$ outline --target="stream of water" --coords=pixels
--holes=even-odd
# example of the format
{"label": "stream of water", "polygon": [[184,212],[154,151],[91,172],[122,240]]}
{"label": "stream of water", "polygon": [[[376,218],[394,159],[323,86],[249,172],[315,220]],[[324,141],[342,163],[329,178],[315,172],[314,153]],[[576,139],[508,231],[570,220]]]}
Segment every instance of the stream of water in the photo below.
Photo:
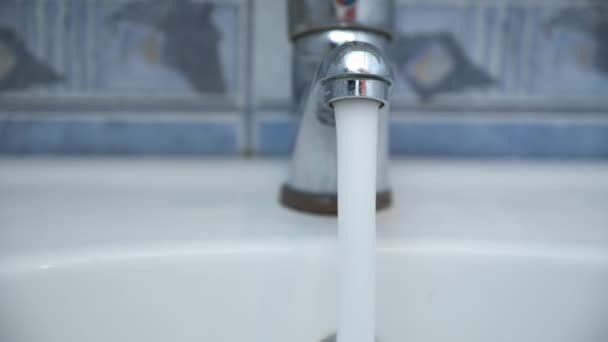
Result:
{"label": "stream of water", "polygon": [[337,140],[338,190],[338,312],[337,342],[373,342],[375,334],[375,244],[376,240],[375,217],[376,176],[378,117],[379,113],[378,102],[368,99],[337,100],[334,104],[336,118]]}

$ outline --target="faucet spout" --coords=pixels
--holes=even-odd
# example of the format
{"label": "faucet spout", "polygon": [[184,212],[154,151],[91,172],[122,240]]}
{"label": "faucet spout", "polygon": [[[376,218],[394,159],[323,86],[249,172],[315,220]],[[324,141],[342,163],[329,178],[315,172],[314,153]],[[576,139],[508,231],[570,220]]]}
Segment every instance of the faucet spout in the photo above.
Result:
{"label": "faucet spout", "polygon": [[380,109],[379,114],[377,185],[377,208],[384,208],[390,204],[391,198],[388,186],[387,163],[388,159],[387,136],[388,109],[393,81],[392,72],[388,58],[383,50],[369,43],[354,41],[338,45],[327,55],[319,67],[300,109],[302,119],[295,147],[288,181],[283,187],[281,193],[281,202],[291,208],[317,213],[335,215],[337,211],[337,178],[335,112],[332,105],[335,101],[352,98],[364,98],[377,101]]}
{"label": "faucet spout", "polygon": [[365,98],[376,100],[381,108],[389,103],[390,90],[392,85],[392,75],[390,65],[383,51],[371,44],[363,42],[351,41],[338,46],[331,51],[320,66],[312,87],[317,88],[311,92],[310,101],[306,102],[308,108],[304,108],[304,116],[308,112],[316,113],[321,121],[328,124],[335,124],[335,116],[332,103],[338,100],[353,98]]}

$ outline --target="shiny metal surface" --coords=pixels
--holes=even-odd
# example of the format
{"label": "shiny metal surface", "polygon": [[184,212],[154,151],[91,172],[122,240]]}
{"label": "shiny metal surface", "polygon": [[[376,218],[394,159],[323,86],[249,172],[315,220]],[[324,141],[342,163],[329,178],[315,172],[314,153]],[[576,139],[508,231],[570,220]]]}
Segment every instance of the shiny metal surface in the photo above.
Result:
{"label": "shiny metal surface", "polygon": [[386,80],[390,82],[392,75],[390,64],[388,62],[388,58],[382,50],[375,46],[366,42],[352,41],[340,45],[329,53],[321,65],[318,73],[325,79],[340,77],[344,75],[351,75],[367,77],[372,77]]}
{"label": "shiny metal surface", "polygon": [[[378,137],[377,181],[376,185],[378,193],[390,191],[388,183],[388,125],[389,107],[392,84],[392,71],[388,57],[384,51],[373,45],[361,42],[348,42],[336,47],[319,66],[314,78],[309,87],[303,94],[299,109],[301,120],[295,146],[288,180],[286,186],[299,192],[315,194],[322,196],[335,196],[337,190],[335,113],[331,105],[332,101],[352,97],[363,97],[377,100],[381,108],[379,112]],[[291,204],[284,201],[285,206]]]}
{"label": "shiny metal surface", "polygon": [[[323,87],[324,102],[325,108],[332,107],[331,103],[337,100],[362,97],[373,99],[379,102],[381,107],[388,103],[392,81],[392,72],[387,58],[380,49],[370,44],[362,42],[349,42],[341,45],[332,51],[321,65],[317,77],[321,77],[320,82]],[[329,111],[332,115],[333,120],[333,111]]]}
{"label": "shiny metal surface", "polygon": [[386,36],[390,38],[393,34],[394,20],[394,0],[289,0],[289,33],[291,39],[296,39],[304,35],[320,31],[335,29],[346,29],[366,31]]}
{"label": "shiny metal surface", "polygon": [[[377,101],[380,108],[387,104],[389,99],[389,90],[390,86],[385,82],[377,79],[367,79],[345,78],[343,79],[334,79],[324,84],[324,104],[332,108],[335,101],[348,99],[351,98],[359,98],[363,97]],[[331,115],[330,122],[334,121],[333,115]]]}
{"label": "shiny metal surface", "polygon": [[[376,184],[377,194],[390,193],[388,178],[388,124],[390,93],[393,84],[391,63],[385,51],[392,34],[394,1],[376,0],[351,0],[329,1],[295,0],[289,2],[290,33],[293,43],[293,94],[301,120],[293,154],[289,177],[284,187],[294,192],[336,199],[337,183],[335,115],[331,103],[341,99],[363,97],[378,101],[379,108]],[[312,203],[301,203],[297,206],[283,197],[282,204],[301,210],[320,213]]]}
{"label": "shiny metal surface", "polygon": [[335,121],[334,113],[331,103],[336,100],[357,97],[370,98],[379,102],[380,107],[388,104],[392,85],[392,71],[387,57],[383,51],[370,44],[362,42],[347,42],[337,47],[331,52],[327,56],[320,66],[312,85],[310,93],[302,114],[305,116],[310,115],[316,116],[323,123],[333,125]]}
{"label": "shiny metal surface", "polygon": [[332,52],[337,46],[349,41],[357,41],[369,43],[381,49],[385,49],[390,41],[385,36],[362,31],[342,30],[329,30],[303,36],[297,39],[293,43],[292,66],[292,94],[295,102],[299,105],[304,99],[303,97],[307,94],[320,65],[330,52]]}

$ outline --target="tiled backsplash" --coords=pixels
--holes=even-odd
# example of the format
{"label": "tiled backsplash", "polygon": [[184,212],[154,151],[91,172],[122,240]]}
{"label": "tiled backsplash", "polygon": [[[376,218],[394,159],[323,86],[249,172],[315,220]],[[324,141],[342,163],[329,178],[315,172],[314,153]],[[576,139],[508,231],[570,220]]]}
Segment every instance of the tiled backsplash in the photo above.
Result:
{"label": "tiled backsplash", "polygon": [[210,3],[187,0],[174,1],[40,0],[3,0],[0,16],[0,43],[3,48],[2,58],[6,69],[0,76],[0,90],[8,92],[7,97],[38,97],[51,96],[65,101],[88,96],[110,101],[116,98],[145,99],[151,97],[189,99],[205,103],[204,98],[221,96],[241,104],[245,82],[243,69],[246,62],[247,51],[241,46],[247,24],[245,10],[239,2]]}
{"label": "tiled backsplash", "polygon": [[[286,0],[0,0],[0,153],[72,153],[233,155],[245,153],[287,155],[297,129],[297,118],[290,113],[291,49],[287,36]],[[564,1],[548,0],[430,0],[398,1],[396,14],[397,33],[392,52],[397,73],[390,140],[393,155],[561,158],[608,158],[608,5],[601,0]]]}

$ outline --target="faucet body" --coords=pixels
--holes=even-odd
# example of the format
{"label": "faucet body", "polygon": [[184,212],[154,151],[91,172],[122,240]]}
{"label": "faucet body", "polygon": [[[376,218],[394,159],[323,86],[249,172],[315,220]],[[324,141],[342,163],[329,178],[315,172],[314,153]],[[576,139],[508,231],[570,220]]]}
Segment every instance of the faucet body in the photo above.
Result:
{"label": "faucet body", "polygon": [[390,205],[391,199],[388,178],[388,121],[390,94],[393,79],[390,62],[385,52],[392,35],[394,5],[392,0],[357,0],[353,1],[289,0],[290,34],[293,43],[292,72],[292,92],[301,122],[295,143],[288,179],[281,189],[281,203],[294,209],[323,214],[337,214],[337,178],[336,133],[332,101],[356,97],[377,100],[380,107],[378,131],[377,190],[377,205],[379,209]]}

